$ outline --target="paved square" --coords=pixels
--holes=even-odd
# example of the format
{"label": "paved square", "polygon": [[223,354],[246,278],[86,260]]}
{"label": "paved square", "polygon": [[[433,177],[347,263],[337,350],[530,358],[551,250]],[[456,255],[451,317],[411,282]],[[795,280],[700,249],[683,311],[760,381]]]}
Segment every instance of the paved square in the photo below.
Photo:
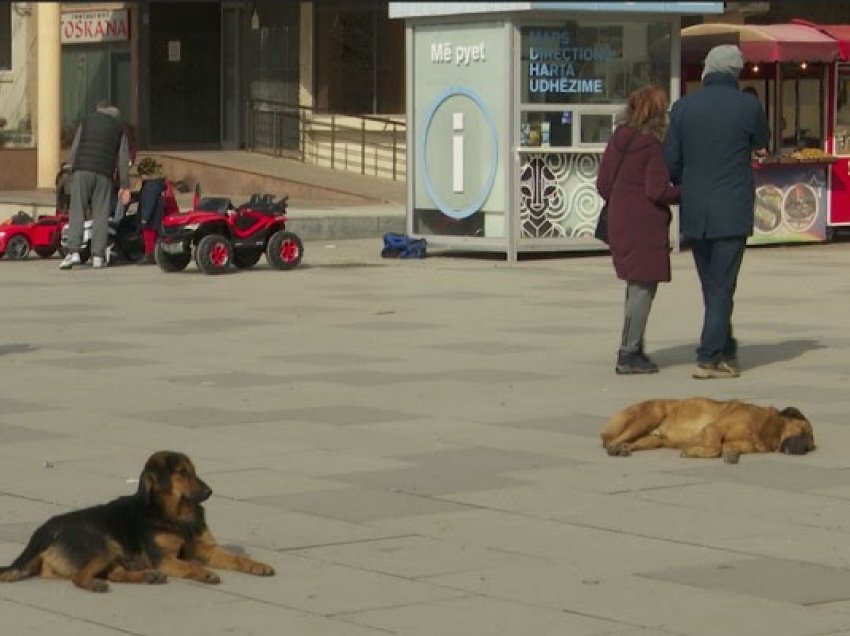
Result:
{"label": "paved square", "polygon": [[[277,576],[268,580],[225,571],[219,587],[174,580],[163,586],[114,585],[109,595],[86,594],[66,582],[37,580],[0,585],[1,633],[113,636],[233,635],[688,636],[743,634],[826,636],[850,633],[850,406],[849,243],[749,250],[745,256],[734,314],[743,374],[739,379],[698,382],[690,378],[703,307],[690,254],[673,253],[674,281],[660,287],[647,332],[647,351],[663,367],[658,375],[626,377],[613,374],[622,316],[623,289],[606,254],[523,259],[512,265],[497,257],[438,254],[421,261],[381,260],[378,240],[307,242],[305,266],[284,273],[266,267],[214,277],[133,266],[58,271],[58,260],[0,261],[0,287],[9,293],[0,307],[0,565],[17,557],[33,530],[50,515],[133,492],[147,455],[162,448],[187,452],[215,492],[205,508],[217,540],[275,565]],[[747,455],[734,467],[715,460],[686,460],[666,449],[612,459],[601,450],[598,434],[612,412],[641,399],[697,395],[800,408],[814,423],[817,451],[805,457]]]}

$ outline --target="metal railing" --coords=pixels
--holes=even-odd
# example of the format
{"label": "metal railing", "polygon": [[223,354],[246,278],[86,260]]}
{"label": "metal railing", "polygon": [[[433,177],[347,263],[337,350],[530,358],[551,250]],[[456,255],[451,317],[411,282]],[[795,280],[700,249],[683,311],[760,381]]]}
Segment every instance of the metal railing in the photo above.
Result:
{"label": "metal railing", "polygon": [[322,111],[310,107],[266,100],[250,100],[246,103],[245,126],[245,144],[247,150],[296,159],[308,163],[375,176],[381,176],[397,180],[406,178],[406,122],[392,117],[351,115]]}

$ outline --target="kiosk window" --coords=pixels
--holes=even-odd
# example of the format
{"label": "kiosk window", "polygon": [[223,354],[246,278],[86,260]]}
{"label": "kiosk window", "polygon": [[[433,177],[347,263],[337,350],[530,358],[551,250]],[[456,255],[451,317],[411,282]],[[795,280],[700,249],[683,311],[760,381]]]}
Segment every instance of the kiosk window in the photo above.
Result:
{"label": "kiosk window", "polygon": [[781,103],[780,113],[781,143],[784,148],[824,148],[823,102],[823,91],[824,87],[823,76],[824,71],[823,66],[813,64],[804,69],[798,64],[788,64],[781,67]]}
{"label": "kiosk window", "polygon": [[573,145],[573,113],[569,110],[564,111],[534,112],[523,112],[522,117],[520,135],[520,145],[526,147],[567,147]]}
{"label": "kiosk window", "polygon": [[745,80],[741,79],[739,83],[741,90],[754,96],[762,105],[762,107],[766,109],[766,91],[765,82],[757,80]]}
{"label": "kiosk window", "polygon": [[606,144],[613,132],[613,117],[609,114],[581,114],[581,144]]}
{"label": "kiosk window", "polygon": [[839,67],[837,87],[836,119],[835,124],[835,137],[834,150],[835,154],[845,155],[850,154],[850,66]]}
{"label": "kiosk window", "polygon": [[587,19],[583,20],[568,20],[557,25],[525,26],[521,28],[521,43],[522,101],[527,104],[623,104],[632,91],[652,83],[667,88],[670,83],[670,56],[671,22],[643,23],[606,22]]}

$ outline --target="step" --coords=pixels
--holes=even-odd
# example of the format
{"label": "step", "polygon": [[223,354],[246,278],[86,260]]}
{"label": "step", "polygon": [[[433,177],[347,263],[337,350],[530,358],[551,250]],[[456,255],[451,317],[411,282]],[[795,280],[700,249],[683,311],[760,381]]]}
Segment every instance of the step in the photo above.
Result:
{"label": "step", "polygon": [[[287,228],[296,233],[304,240],[320,240],[329,241],[349,239],[379,238],[386,232],[405,232],[405,208],[403,204],[378,202],[361,203],[345,205],[331,203],[306,207],[295,203],[289,204]],[[21,210],[35,217],[41,214],[55,214],[54,195],[50,190],[30,191],[0,192],[0,221],[4,221]],[[192,196],[187,193],[181,193],[176,196],[181,209],[190,209]],[[242,198],[238,195],[226,195],[235,202],[240,203],[248,197]]]}

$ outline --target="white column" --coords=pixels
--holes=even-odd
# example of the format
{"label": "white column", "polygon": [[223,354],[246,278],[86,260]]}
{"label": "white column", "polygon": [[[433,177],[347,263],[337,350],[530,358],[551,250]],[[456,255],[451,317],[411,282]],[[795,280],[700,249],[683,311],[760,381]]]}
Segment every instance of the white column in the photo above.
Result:
{"label": "white column", "polygon": [[56,174],[60,167],[61,133],[61,53],[60,30],[60,2],[40,2],[33,5],[36,9],[37,33],[36,53],[37,57],[37,106],[36,129],[37,159],[37,188],[53,188]]}

